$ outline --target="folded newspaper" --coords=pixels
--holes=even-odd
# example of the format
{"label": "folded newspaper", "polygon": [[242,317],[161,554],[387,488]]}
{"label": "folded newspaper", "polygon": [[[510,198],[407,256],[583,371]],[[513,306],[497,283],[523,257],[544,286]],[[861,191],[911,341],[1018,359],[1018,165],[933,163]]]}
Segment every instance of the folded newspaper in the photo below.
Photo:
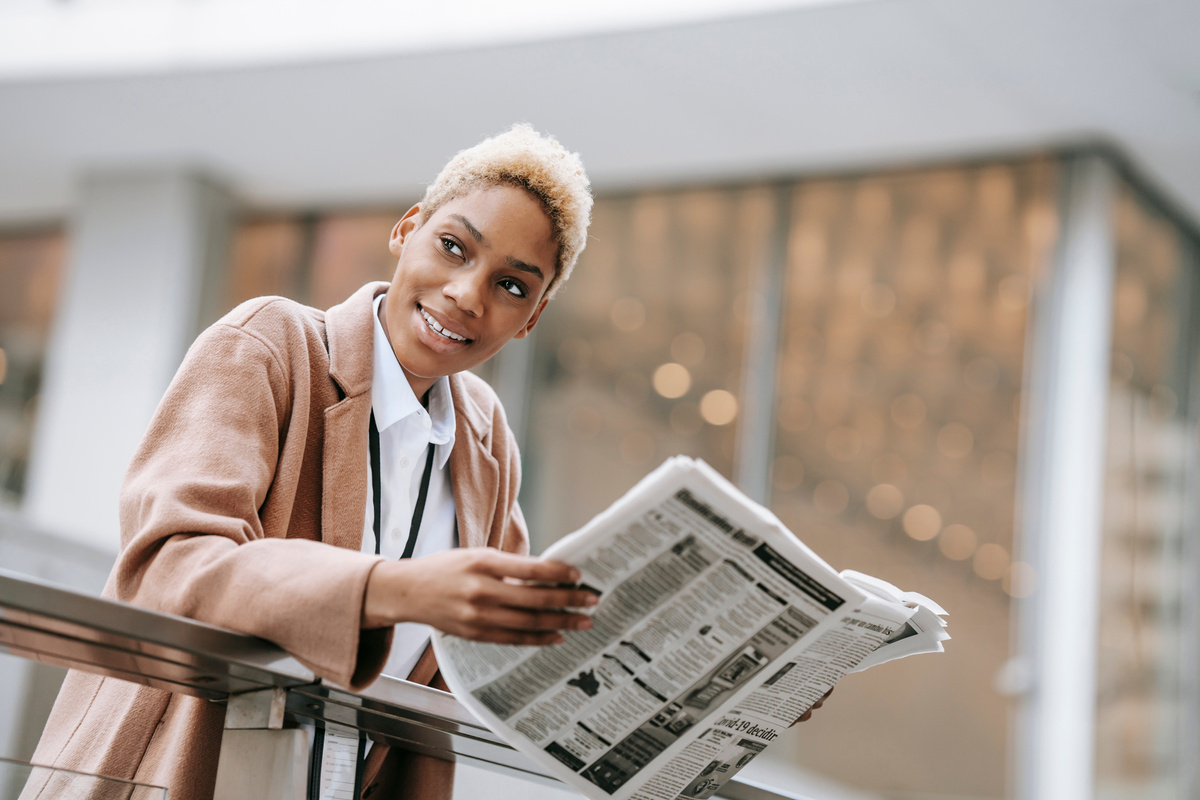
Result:
{"label": "folded newspaper", "polygon": [[773,742],[845,674],[909,655],[943,650],[945,610],[927,598],[854,571],[836,572],[765,510],[703,462],[680,456],[668,460],[583,528],[553,545],[543,556],[578,567],[582,585],[598,594],[591,630],[565,633],[564,643],[546,648],[481,644],[438,633],[433,640],[442,674],[458,699],[506,741],[583,794],[597,800],[671,800],[708,797]]}

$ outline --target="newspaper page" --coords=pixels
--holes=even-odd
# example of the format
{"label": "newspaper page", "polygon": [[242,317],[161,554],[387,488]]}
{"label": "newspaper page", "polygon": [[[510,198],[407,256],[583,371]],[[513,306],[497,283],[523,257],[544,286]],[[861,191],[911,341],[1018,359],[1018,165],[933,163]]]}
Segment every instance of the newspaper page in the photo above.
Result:
{"label": "newspaper page", "polygon": [[442,674],[460,701],[517,749],[590,798],[650,800],[708,797],[768,746],[845,674],[903,629],[917,609],[854,586],[817,557],[767,511],[751,501],[703,462],[677,456],[665,463],[584,528],[557,543],[543,555],[578,567],[582,585],[599,595],[588,631],[564,632],[564,643],[544,648],[481,644],[437,633],[434,643]]}

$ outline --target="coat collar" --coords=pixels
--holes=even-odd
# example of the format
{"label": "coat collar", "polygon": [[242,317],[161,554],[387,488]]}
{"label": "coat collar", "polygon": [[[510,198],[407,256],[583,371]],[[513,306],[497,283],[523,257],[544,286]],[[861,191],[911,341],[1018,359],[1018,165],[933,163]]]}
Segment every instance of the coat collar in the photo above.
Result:
{"label": "coat collar", "polygon": [[326,313],[326,331],[330,360],[329,374],[338,385],[346,398],[354,397],[370,391],[373,373],[373,302],[375,297],[387,291],[387,282],[371,282],[362,287],[342,303],[332,307]]}

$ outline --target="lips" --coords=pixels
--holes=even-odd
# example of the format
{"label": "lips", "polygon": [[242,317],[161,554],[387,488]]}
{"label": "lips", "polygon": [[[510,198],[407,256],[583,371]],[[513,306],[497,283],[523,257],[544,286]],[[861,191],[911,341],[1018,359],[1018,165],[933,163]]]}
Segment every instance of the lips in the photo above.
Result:
{"label": "lips", "polygon": [[440,337],[449,341],[460,343],[468,343],[473,341],[464,335],[455,332],[449,329],[449,327],[440,323],[424,308],[418,305],[418,309],[428,329]]}

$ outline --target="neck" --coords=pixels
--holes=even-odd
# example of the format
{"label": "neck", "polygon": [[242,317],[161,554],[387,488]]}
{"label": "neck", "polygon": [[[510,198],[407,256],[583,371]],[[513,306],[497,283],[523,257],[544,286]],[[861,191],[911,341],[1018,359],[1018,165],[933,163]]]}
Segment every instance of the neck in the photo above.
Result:
{"label": "neck", "polygon": [[423,378],[416,376],[411,373],[401,365],[401,367],[415,395],[418,399],[422,406],[428,408],[428,393],[436,379]]}

